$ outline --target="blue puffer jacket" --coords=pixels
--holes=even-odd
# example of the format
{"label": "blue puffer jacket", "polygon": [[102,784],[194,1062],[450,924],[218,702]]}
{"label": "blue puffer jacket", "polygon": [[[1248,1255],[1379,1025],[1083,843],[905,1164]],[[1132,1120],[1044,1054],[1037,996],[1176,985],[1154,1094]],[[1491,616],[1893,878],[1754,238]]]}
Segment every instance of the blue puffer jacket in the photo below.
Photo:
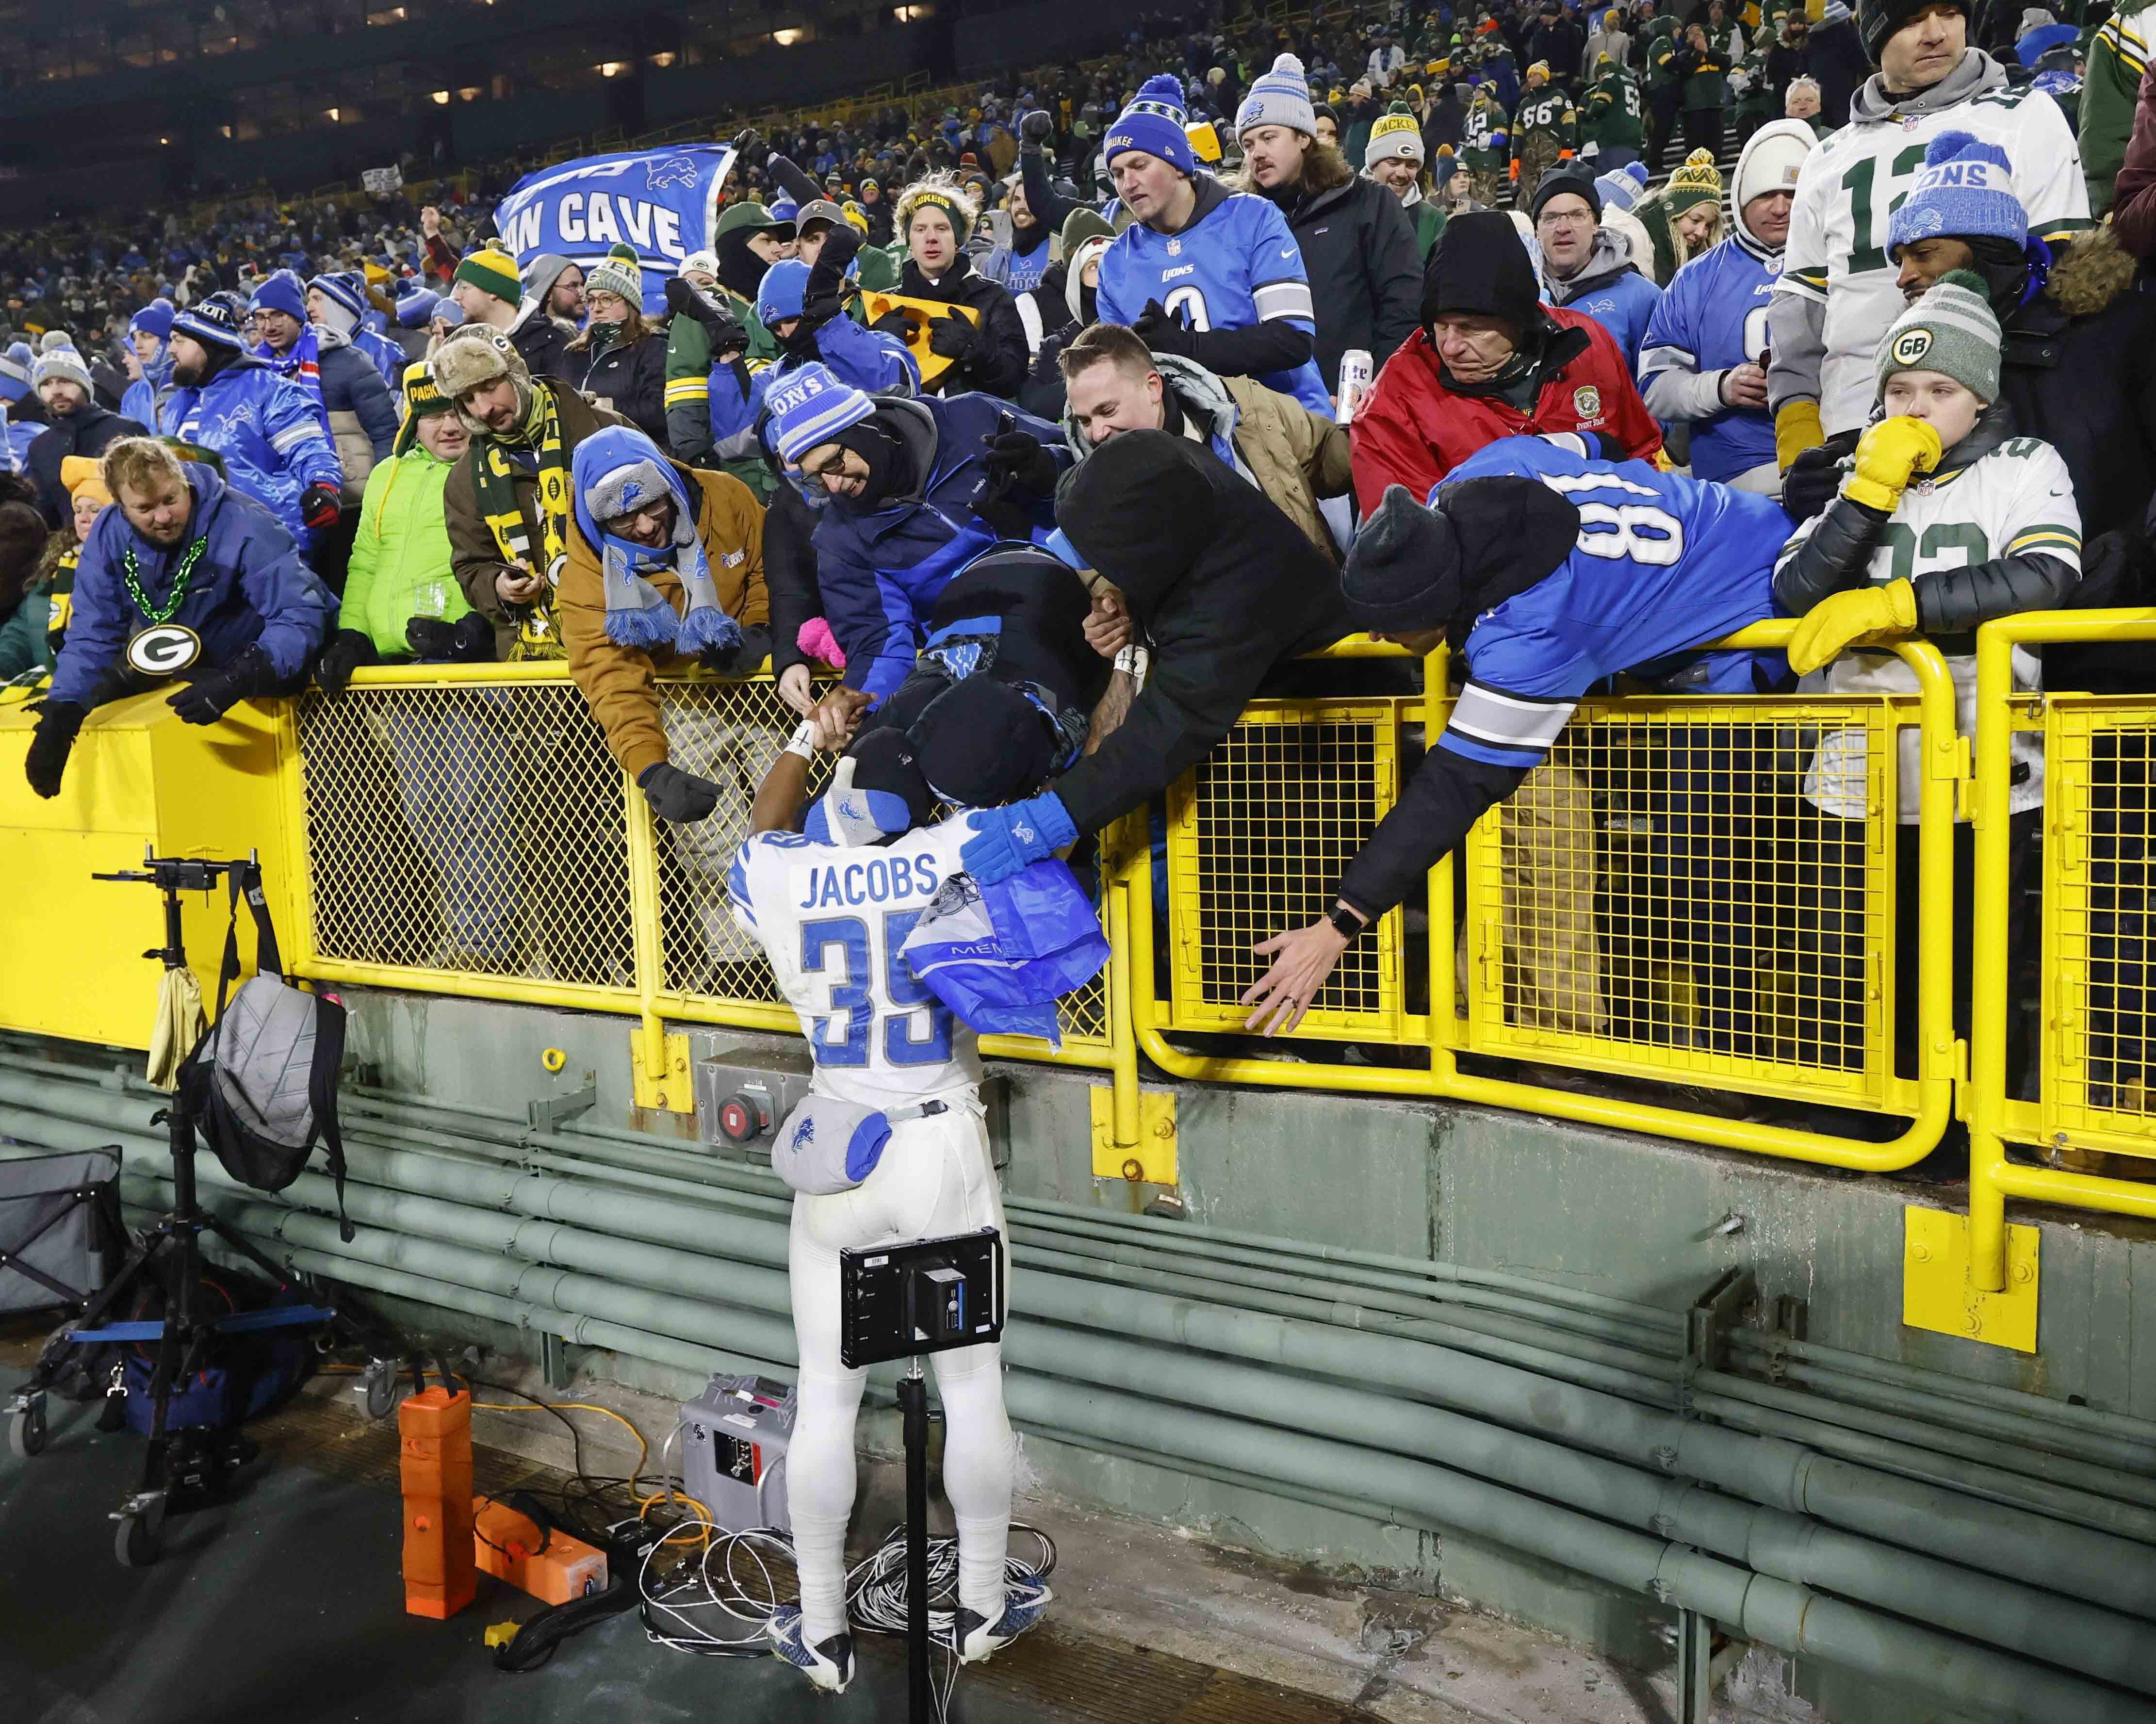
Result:
{"label": "blue puffer jacket", "polygon": [[157,425],[157,394],[170,382],[172,367],[168,342],[161,347],[158,356],[144,366],[142,377],[129,384],[123,395],[120,411],[124,417],[135,419],[147,428]]}
{"label": "blue puffer jacket", "polygon": [[[909,490],[875,512],[852,512],[836,501],[819,511],[813,540],[826,618],[848,660],[843,681],[880,700],[897,687],[912,667],[934,602],[951,579],[999,536],[971,509],[972,499],[985,477],[983,440],[996,434],[1003,415],[1039,441],[1065,466],[1070,458],[1057,429],[997,397],[968,393],[947,398],[879,398],[875,423],[901,439],[916,477]],[[1034,511],[1033,541],[1043,543],[1055,527],[1053,497],[1041,499]]]}
{"label": "blue puffer jacket", "polygon": [[176,388],[162,404],[159,432],[215,450],[224,461],[228,478],[239,490],[268,506],[304,551],[311,550],[315,536],[302,521],[299,500],[307,485],[317,482],[341,489],[342,469],[315,395],[259,361],[243,357],[230,362],[202,387]]}
{"label": "blue puffer jacket", "polygon": [[172,547],[155,546],[135,531],[119,507],[102,511],[83,548],[76,572],[66,637],[53,672],[51,700],[87,704],[90,693],[134,635],[151,624],[129,592],[124,571],[125,552],[135,550],[141,590],[155,603],[167,598],[179,561],[193,539],[208,540],[177,610],[167,621],[192,629],[203,644],[197,666],[210,670],[228,664],[250,644],[259,644],[280,680],[294,678],[311,663],[333,629],[338,601],[302,560],[290,535],[265,507],[230,486],[208,464],[189,462],[185,469],[196,507],[182,542]]}

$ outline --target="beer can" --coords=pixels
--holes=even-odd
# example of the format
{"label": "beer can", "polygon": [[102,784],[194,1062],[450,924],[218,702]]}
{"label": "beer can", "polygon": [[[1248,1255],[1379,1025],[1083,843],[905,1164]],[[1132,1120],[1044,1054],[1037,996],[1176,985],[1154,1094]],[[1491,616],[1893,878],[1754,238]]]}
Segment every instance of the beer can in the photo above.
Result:
{"label": "beer can", "polygon": [[1341,358],[1336,402],[1336,421],[1345,424],[1352,420],[1361,401],[1368,392],[1373,378],[1373,359],[1369,351],[1356,349],[1345,351]]}

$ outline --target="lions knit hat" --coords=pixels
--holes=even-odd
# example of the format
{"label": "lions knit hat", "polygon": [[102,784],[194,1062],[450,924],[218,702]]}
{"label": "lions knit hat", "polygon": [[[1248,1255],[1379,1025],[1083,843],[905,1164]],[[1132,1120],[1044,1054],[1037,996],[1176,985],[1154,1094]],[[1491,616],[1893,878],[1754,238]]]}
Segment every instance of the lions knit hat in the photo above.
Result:
{"label": "lions knit hat", "polygon": [[755,309],[757,319],[769,331],[778,322],[803,316],[805,300],[805,290],[813,266],[798,259],[788,259],[772,264],[767,270],[758,289]]}
{"label": "lions knit hat", "polygon": [[1948,131],[1931,140],[1908,198],[1890,218],[1887,249],[1890,259],[1897,257],[1900,248],[1919,240],[1939,237],[1959,239],[1997,238],[2019,248],[2026,243],[2029,225],[2026,210],[2013,189],[2011,164],[2005,151],[1965,131]]}
{"label": "lions knit hat", "polygon": [[1188,176],[1198,171],[1194,154],[1184,130],[1188,119],[1181,82],[1172,74],[1162,74],[1147,79],[1109,130],[1102,142],[1102,164],[1111,170],[1116,156],[1132,150],[1151,155]]}
{"label": "lions knit hat", "polygon": [[40,336],[38,346],[38,353],[47,353],[62,347],[73,347],[74,344],[73,336],[66,329],[54,329],[44,331]]}
{"label": "lions knit hat", "polygon": [[0,401],[19,401],[30,393],[33,361],[27,342],[15,342],[0,355]]}
{"label": "lions knit hat", "polygon": [[1373,124],[1364,153],[1364,167],[1369,167],[1382,160],[1397,158],[1420,164],[1425,160],[1425,151],[1418,121],[1407,104],[1396,102]]}
{"label": "lions knit hat", "polygon": [[490,244],[466,255],[459,263],[452,277],[452,285],[466,282],[513,307],[521,304],[523,295],[521,279],[515,258],[498,246]]}
{"label": "lions knit hat", "polygon": [[[316,275],[305,284],[309,290],[320,292],[327,301],[348,314],[353,328],[364,317],[368,308],[365,296],[350,275],[341,274],[323,273]],[[351,333],[349,326],[344,332]]]}
{"label": "lions knit hat", "polygon": [[843,382],[825,364],[813,362],[788,373],[767,392],[765,405],[770,421],[769,436],[784,461],[795,464],[816,446],[836,440],[839,434],[869,418],[875,408],[868,394]]}
{"label": "lions knit hat", "polygon": [[249,310],[259,312],[266,310],[284,312],[304,325],[308,320],[304,287],[295,271],[282,268],[264,278],[255,289],[249,302]]}
{"label": "lions knit hat", "polygon": [[1859,34],[1872,64],[1879,64],[1884,44],[1897,33],[1934,3],[1952,5],[1969,20],[1972,9],[1968,0],[1858,0],[1856,13]]}
{"label": "lions knit hat", "polygon": [[610,248],[605,257],[586,270],[583,285],[587,293],[596,291],[614,294],[633,307],[641,306],[643,295],[643,268],[640,256],[632,246],[618,244]]}
{"label": "lions knit hat", "polygon": [[1599,223],[1602,213],[1602,197],[1595,181],[1573,162],[1566,162],[1554,165],[1542,174],[1531,194],[1530,220],[1538,221],[1545,204],[1560,195],[1575,195],[1584,199]]}
{"label": "lions knit hat", "polygon": [[177,312],[172,323],[172,335],[184,335],[203,345],[224,347],[236,351],[244,350],[245,345],[239,331],[244,305],[236,294],[220,291]]}
{"label": "lions knit hat", "polygon": [[162,342],[168,338],[172,330],[176,308],[169,299],[158,296],[136,311],[130,320],[129,331],[131,334],[143,332],[150,333]]}
{"label": "lions knit hat", "polygon": [[1704,148],[1692,150],[1681,166],[1671,175],[1664,191],[1665,208],[1672,219],[1702,203],[1719,203],[1722,188],[1722,178],[1712,153]]}
{"label": "lions knit hat", "polygon": [[1971,271],[1954,270],[1947,274],[1892,324],[1879,344],[1876,362],[1877,393],[1881,395],[1889,379],[1899,372],[1917,370],[1939,372],[1961,383],[1986,403],[1996,401],[1999,394],[2002,334],[1982,278]]}
{"label": "lions knit hat", "polygon": [[54,347],[39,356],[32,372],[33,387],[38,387],[46,381],[57,377],[77,383],[87,397],[94,393],[94,385],[85,362],[79,352],[70,345]]}
{"label": "lions knit hat", "polygon": [[431,362],[424,359],[413,362],[403,368],[400,383],[405,410],[394,444],[393,454],[402,455],[417,442],[417,423],[420,418],[451,412],[454,404],[436,383]]}
{"label": "lions knit hat", "polygon": [[1316,136],[1316,116],[1303,64],[1295,54],[1283,53],[1276,58],[1270,70],[1255,79],[1236,115],[1235,127],[1238,136],[1253,128],[1269,125],[1281,126],[1307,136]]}

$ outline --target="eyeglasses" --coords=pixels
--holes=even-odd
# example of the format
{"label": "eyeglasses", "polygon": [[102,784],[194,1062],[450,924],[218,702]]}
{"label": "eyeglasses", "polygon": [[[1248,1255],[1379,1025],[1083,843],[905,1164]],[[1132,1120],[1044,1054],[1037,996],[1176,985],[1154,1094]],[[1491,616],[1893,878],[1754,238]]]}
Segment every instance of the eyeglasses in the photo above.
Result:
{"label": "eyeglasses", "polygon": [[654,527],[663,526],[673,505],[670,498],[662,497],[638,509],[612,518],[606,525],[617,531],[630,525]]}
{"label": "eyeglasses", "polygon": [[819,459],[814,451],[800,463],[800,470],[808,477],[820,480],[829,476],[843,475],[846,452],[841,445],[833,444],[826,446],[831,450],[828,456]]}

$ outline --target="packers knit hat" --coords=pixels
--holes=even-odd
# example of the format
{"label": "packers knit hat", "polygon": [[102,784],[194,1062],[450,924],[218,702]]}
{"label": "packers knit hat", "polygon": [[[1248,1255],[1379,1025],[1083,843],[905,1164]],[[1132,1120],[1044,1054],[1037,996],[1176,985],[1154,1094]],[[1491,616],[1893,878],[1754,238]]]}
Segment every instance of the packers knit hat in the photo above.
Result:
{"label": "packers knit hat", "polygon": [[2013,188],[2011,164],[2005,151],[1965,131],[1948,131],[1931,140],[1908,198],[1890,218],[1887,250],[1889,259],[1897,258],[1900,248],[1923,239],[1944,236],[1961,239],[1997,238],[2020,248],[2028,238],[2028,213]]}
{"label": "packers knit hat", "polygon": [[1113,239],[1116,231],[1111,223],[1089,206],[1081,204],[1073,208],[1062,225],[1059,235],[1063,257],[1068,260],[1086,240],[1092,238]]}
{"label": "packers knit hat", "polygon": [[1283,53],[1276,58],[1270,70],[1255,79],[1236,115],[1235,127],[1238,135],[1259,126],[1276,125],[1312,137],[1316,135],[1316,116],[1303,64],[1295,54]]}
{"label": "packers knit hat", "polygon": [[1857,0],[1856,14],[1859,33],[1870,59],[1875,65],[1879,64],[1883,46],[1896,33],[1935,3],[1948,3],[1969,19],[1972,10],[1968,0]]}
{"label": "packers knit hat", "polygon": [[1196,172],[1196,159],[1184,129],[1188,118],[1181,82],[1173,74],[1162,74],[1147,79],[1109,130],[1101,146],[1101,162],[1111,171],[1118,155],[1137,151],[1162,160],[1187,176]]}
{"label": "packers knit hat", "polygon": [[77,383],[87,397],[94,392],[94,385],[85,362],[79,352],[70,345],[54,347],[39,355],[32,372],[33,387],[41,387],[44,382],[54,377]]}
{"label": "packers knit hat", "polygon": [[1691,151],[1681,166],[1671,175],[1663,193],[1666,212],[1673,218],[1702,203],[1719,203],[1723,183],[1712,152],[1702,147]]}
{"label": "packers knit hat", "polygon": [[1548,81],[1551,74],[1549,64],[1545,60],[1539,60],[1531,64],[1526,69],[1526,77],[1531,80],[1539,74],[1544,81]]}
{"label": "packers knit hat", "polygon": [[430,362],[424,359],[410,362],[403,372],[400,383],[405,410],[392,452],[398,456],[408,451],[417,440],[417,422],[421,418],[451,412],[454,403],[436,382]]}
{"label": "packers knit hat", "polygon": [[100,458],[73,454],[62,457],[59,471],[60,483],[73,502],[87,496],[101,505],[110,505],[115,500],[102,477],[102,464]]}
{"label": "packers knit hat", "polygon": [[682,259],[677,269],[676,275],[685,278],[693,273],[701,273],[716,280],[718,271],[718,259],[715,251],[706,249],[690,253]]}
{"label": "packers knit hat", "polygon": [[469,254],[459,261],[453,275],[452,284],[468,283],[511,306],[521,304],[523,295],[521,275],[515,258],[495,245],[489,245]]}
{"label": "packers knit hat", "polygon": [[605,257],[585,271],[584,291],[609,293],[619,296],[633,307],[640,307],[643,296],[643,268],[640,256],[632,246],[619,244],[610,248]]}
{"label": "packers knit hat", "polygon": [[1364,153],[1364,167],[1373,166],[1378,161],[1397,158],[1420,164],[1426,157],[1419,121],[1407,104],[1396,102],[1373,124]]}
{"label": "packers knit hat", "polygon": [[1971,271],[1954,270],[1947,274],[1892,324],[1879,344],[1876,362],[1877,393],[1882,395],[1889,378],[1900,372],[1920,370],[1941,373],[1964,385],[1987,403],[1999,399],[2002,334],[1982,278]]}
{"label": "packers knit hat", "polygon": [[796,465],[812,449],[836,440],[839,434],[870,418],[875,408],[868,394],[841,381],[825,364],[813,362],[788,373],[766,393],[765,408],[770,420],[769,435],[783,459]]}

